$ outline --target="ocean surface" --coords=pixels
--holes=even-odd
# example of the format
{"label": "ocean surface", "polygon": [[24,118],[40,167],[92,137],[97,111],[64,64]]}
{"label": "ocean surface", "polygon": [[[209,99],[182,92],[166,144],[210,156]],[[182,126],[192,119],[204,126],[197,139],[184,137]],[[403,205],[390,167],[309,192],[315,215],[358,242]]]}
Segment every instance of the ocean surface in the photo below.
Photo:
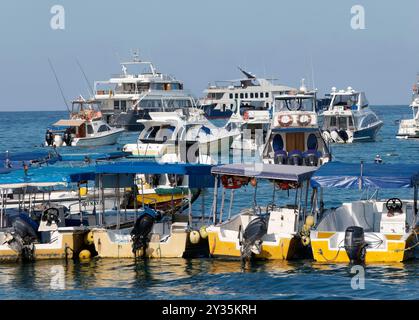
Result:
{"label": "ocean surface", "polygon": [[[310,260],[290,261],[255,261],[242,268],[240,261],[221,259],[166,259],[145,261],[93,259],[88,262],[41,261],[22,264],[0,264],[0,299],[419,299],[419,264],[417,259],[402,263],[368,265],[365,269],[364,289],[353,289],[354,277],[350,266],[342,264],[320,264]],[[373,109],[385,124],[379,133],[377,141],[344,145],[332,145],[333,160],[358,163],[362,160],[371,163],[378,153],[385,163],[417,163],[419,158],[419,141],[396,139],[398,120],[412,117],[409,106],[374,106]],[[46,127],[66,116],[66,112],[0,112],[0,153],[8,150],[12,152],[36,150],[42,148]],[[119,145],[92,149],[60,148],[60,154],[118,151],[124,143],[135,141],[137,134],[129,133],[122,138]],[[336,206],[343,202],[360,199],[361,193],[330,190],[325,193],[326,206]],[[250,186],[241,190],[235,196],[234,213],[252,204],[253,192]],[[259,184],[257,196],[257,205],[264,205],[272,199],[268,184]],[[392,190],[379,193],[381,198],[396,197],[407,199],[414,195],[411,191]],[[208,190],[204,199],[205,213],[209,214],[212,190]],[[201,200],[197,200],[192,208],[201,215]],[[284,192],[278,201],[286,203],[290,200]],[[223,124],[217,120],[216,125]]]}

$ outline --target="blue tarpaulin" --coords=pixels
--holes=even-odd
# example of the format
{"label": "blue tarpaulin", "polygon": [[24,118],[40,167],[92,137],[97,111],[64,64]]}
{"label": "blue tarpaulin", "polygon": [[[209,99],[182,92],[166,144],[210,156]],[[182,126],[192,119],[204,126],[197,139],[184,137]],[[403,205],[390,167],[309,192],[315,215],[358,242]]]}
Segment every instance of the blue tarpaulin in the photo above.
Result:
{"label": "blue tarpaulin", "polygon": [[0,174],[0,188],[17,188],[29,186],[41,186],[66,185],[72,182],[77,182],[81,180],[86,180],[94,174],[94,166],[78,167],[65,167],[47,166],[49,167],[30,168],[26,175],[23,169],[11,171],[10,173]]}
{"label": "blue tarpaulin", "polygon": [[334,188],[367,188],[388,189],[411,188],[419,184],[419,164],[386,164],[364,163],[361,170],[361,164],[336,162],[329,162],[324,165],[315,173],[311,179],[311,187]]}

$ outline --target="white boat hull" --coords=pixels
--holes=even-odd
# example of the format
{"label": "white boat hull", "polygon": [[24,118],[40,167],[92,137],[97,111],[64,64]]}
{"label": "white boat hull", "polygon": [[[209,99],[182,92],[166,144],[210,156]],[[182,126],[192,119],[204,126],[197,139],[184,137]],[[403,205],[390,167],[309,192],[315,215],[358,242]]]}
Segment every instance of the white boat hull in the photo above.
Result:
{"label": "white boat hull", "polygon": [[71,146],[85,147],[98,146],[111,145],[116,144],[119,138],[122,134],[125,131],[122,129],[115,129],[115,131],[103,135],[83,138],[75,138],[72,142]]}

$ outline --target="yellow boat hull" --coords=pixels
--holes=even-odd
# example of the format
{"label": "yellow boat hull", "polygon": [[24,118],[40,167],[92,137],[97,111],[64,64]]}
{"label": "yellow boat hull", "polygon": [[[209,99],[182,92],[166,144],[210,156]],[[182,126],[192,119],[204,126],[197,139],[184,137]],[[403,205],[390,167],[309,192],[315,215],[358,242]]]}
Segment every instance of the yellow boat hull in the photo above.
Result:
{"label": "yellow boat hull", "polygon": [[[401,262],[413,257],[413,250],[405,250],[412,246],[414,242],[414,236],[412,235],[403,240],[402,235],[386,235],[387,246],[383,249],[366,248],[365,263],[397,262]],[[314,260],[318,262],[333,263],[349,263],[350,261],[348,256],[344,248],[338,248],[330,246],[330,238],[336,233],[332,232],[319,232],[316,239],[311,238],[311,246]]]}
{"label": "yellow boat hull", "polygon": [[[139,257],[143,256],[143,251],[139,250],[134,254],[132,250],[132,241],[113,241],[109,235],[108,230],[99,228],[92,230],[94,245],[99,257],[104,258],[115,258],[119,259],[124,258],[135,258],[135,255]],[[146,257],[151,258],[178,258],[182,257],[185,251],[189,234],[186,230],[182,232],[176,232],[171,234],[168,240],[164,242],[160,242],[160,238],[155,239],[150,241],[146,250]]]}
{"label": "yellow boat hull", "polygon": [[[300,248],[300,240],[294,237],[285,238],[280,238],[279,243],[271,243],[267,241],[263,241],[261,248],[261,253],[253,256],[257,259],[288,260],[291,260],[295,255],[296,251]],[[208,232],[208,237],[210,254],[214,256],[223,257],[240,257],[241,255],[239,246],[237,241],[224,241],[220,239],[218,232]]]}
{"label": "yellow boat hull", "polygon": [[[69,259],[75,258],[82,249],[84,245],[84,239],[85,231],[65,231],[59,233],[57,240],[52,243],[47,243],[43,244],[37,243],[34,246],[34,259],[37,260]],[[10,248],[7,244],[0,245],[0,262],[12,262],[20,260],[20,257],[18,253]]]}

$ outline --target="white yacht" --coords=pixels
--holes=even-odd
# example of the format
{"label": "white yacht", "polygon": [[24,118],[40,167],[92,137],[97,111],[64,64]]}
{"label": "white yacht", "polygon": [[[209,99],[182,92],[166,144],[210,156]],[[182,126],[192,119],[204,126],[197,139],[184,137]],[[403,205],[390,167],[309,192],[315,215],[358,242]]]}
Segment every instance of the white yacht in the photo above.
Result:
{"label": "white yacht", "polygon": [[[102,114],[98,106],[98,102],[93,100],[86,100],[82,97],[80,97],[76,100],[72,101],[72,109],[70,115],[70,119],[62,119],[52,125],[56,128],[47,130],[45,137],[45,145],[48,146],[57,146],[56,147],[67,146],[87,147],[109,145],[115,144],[124,131],[124,129],[110,127],[102,118]],[[66,127],[66,129],[61,128]]]}
{"label": "white yacht", "polygon": [[370,108],[364,92],[357,91],[350,87],[345,90],[337,90],[334,86],[330,95],[331,101],[328,110],[323,112],[323,137],[327,142],[342,143],[350,143],[360,141],[373,141],[383,124],[383,123]]}
{"label": "white yacht", "polygon": [[258,78],[254,75],[240,68],[239,69],[245,76],[245,78],[234,80],[216,81],[215,84],[209,84],[208,88],[204,90],[205,96],[199,101],[207,117],[211,119],[218,118],[230,118],[237,110],[238,101],[240,101],[241,116],[246,110],[267,110],[272,105],[274,96],[280,94],[288,92],[295,89],[278,83],[277,79],[268,79]]}
{"label": "white yacht", "polygon": [[199,151],[200,154],[215,154],[224,151],[228,151],[234,138],[241,133],[237,130],[228,131],[227,129],[217,127],[207,120],[202,110],[194,108],[182,109],[170,112],[149,112],[151,120],[137,120],[144,125],[144,129],[140,132],[137,143],[124,145],[123,151],[132,153],[134,156],[145,157],[155,157],[160,158],[166,154],[181,154],[188,157],[192,147],[196,148],[194,154]]}
{"label": "white yacht", "polygon": [[101,102],[101,110],[107,123],[113,126],[119,127],[123,127],[127,130],[134,131],[138,131],[142,129],[142,123],[138,123],[137,120],[142,119],[150,119],[148,112],[172,111],[176,109],[187,108],[191,107],[195,105],[195,101],[191,94],[187,93],[183,88],[183,83],[168,75],[158,72],[151,62],[140,60],[138,54],[134,53],[132,61],[125,62],[121,62],[122,74],[112,76],[108,81],[95,81],[94,86],[94,95],[95,99]]}
{"label": "white yacht", "polygon": [[316,112],[316,95],[314,91],[308,92],[303,83],[299,91],[295,91],[288,94],[279,95],[275,97],[274,108],[273,121],[264,146],[262,155],[262,159],[264,163],[291,165],[319,166],[329,161],[331,157],[327,144],[322,137],[318,122],[318,118]]}
{"label": "white yacht", "polygon": [[410,106],[413,112],[413,119],[406,119],[400,121],[399,129],[397,134],[397,138],[406,138],[404,139],[413,138],[419,138],[419,76],[418,74],[416,83],[413,87],[412,102]]}

